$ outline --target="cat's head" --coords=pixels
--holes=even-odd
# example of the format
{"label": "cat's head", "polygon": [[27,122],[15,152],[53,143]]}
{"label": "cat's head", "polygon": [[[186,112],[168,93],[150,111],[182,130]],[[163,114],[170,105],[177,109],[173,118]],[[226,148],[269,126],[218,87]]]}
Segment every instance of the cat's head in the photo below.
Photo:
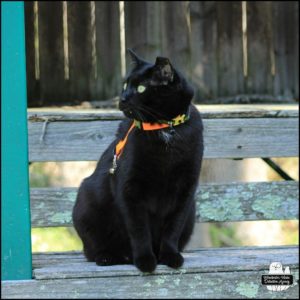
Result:
{"label": "cat's head", "polygon": [[130,73],[127,76],[124,82],[119,104],[119,108],[127,117],[145,122],[156,122],[160,120],[170,120],[181,114],[186,113],[193,96],[193,88],[187,82],[183,76],[173,67],[168,58],[161,57],[157,57],[154,64],[148,62],[138,57],[132,50],[128,49],[132,59],[134,66]]}

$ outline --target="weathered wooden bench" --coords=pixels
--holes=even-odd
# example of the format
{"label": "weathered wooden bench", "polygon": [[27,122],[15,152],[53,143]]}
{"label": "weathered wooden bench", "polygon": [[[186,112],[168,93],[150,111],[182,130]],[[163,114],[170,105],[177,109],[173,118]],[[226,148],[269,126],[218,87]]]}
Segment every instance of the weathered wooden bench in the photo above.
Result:
{"label": "weathered wooden bench", "polygon": [[[276,246],[270,247],[206,248],[184,252],[185,262],[182,268],[175,270],[159,264],[154,274],[143,274],[131,265],[101,267],[86,261],[82,253],[77,252],[55,253],[33,253],[33,280],[7,281],[2,282],[2,297],[7,298],[240,298],[295,298],[299,296],[298,286],[299,270],[298,246]],[[298,107],[294,105],[275,106],[245,105],[235,106],[199,106],[204,121],[205,158],[218,158],[283,157],[298,156]],[[29,157],[30,162],[53,161],[96,161],[113,138],[116,128],[123,117],[120,111],[100,111],[40,110],[30,109],[28,113]],[[276,182],[263,182],[216,184],[201,184],[196,194],[198,222],[211,222],[265,220],[285,220],[298,219],[298,200],[299,194],[298,183],[294,181],[280,181]],[[30,188],[31,206],[31,227],[71,226],[71,212],[76,196],[76,187],[68,188]],[[294,277],[294,284],[287,291],[273,292],[261,284],[261,276],[268,273],[270,264],[277,261],[289,267]],[[269,232],[261,232],[263,236]]]}

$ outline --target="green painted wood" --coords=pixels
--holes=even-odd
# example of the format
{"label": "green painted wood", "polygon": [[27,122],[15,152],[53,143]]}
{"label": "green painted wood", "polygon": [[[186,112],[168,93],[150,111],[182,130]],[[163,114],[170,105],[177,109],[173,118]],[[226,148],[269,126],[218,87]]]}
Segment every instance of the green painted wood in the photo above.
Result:
{"label": "green painted wood", "polygon": [[[195,197],[197,208],[196,216],[198,222],[250,221],[261,220],[298,219],[298,208],[299,188],[297,182],[283,182],[234,183],[228,184],[201,184],[196,193]],[[32,188],[30,192],[32,217],[32,227],[72,226],[71,213],[75,200],[77,192],[77,188]]]}
{"label": "green painted wood", "polygon": [[30,227],[29,187],[28,176],[28,153],[27,134],[26,111],[26,78],[25,55],[24,8],[24,2],[1,2],[1,41],[2,45],[1,64],[2,91],[1,100],[1,132],[2,136],[1,155],[1,170],[2,174],[1,185],[1,241],[2,245],[1,268],[2,280],[19,279],[28,279],[32,277],[31,268],[31,250]]}

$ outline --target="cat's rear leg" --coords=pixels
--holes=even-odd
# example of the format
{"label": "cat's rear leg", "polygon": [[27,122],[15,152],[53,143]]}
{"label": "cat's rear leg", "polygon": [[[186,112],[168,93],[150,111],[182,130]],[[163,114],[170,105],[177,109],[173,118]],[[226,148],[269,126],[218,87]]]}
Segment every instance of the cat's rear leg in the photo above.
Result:
{"label": "cat's rear leg", "polygon": [[119,216],[115,206],[113,204],[113,200],[107,196],[101,202],[98,196],[98,202],[96,202],[94,193],[89,190],[86,181],[81,187],[78,194],[76,203],[73,210],[73,223],[76,230],[83,243],[83,248],[84,254],[88,261],[95,262],[99,265],[108,265],[132,263],[132,258],[130,261],[130,243]]}

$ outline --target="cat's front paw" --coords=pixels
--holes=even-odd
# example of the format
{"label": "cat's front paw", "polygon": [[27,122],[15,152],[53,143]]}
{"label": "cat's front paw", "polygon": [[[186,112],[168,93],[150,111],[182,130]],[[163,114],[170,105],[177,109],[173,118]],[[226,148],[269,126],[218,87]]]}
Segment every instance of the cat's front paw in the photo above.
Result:
{"label": "cat's front paw", "polygon": [[180,268],[183,264],[184,260],[183,256],[179,253],[168,252],[164,252],[160,254],[159,259],[159,263],[163,264],[175,269]]}
{"label": "cat's front paw", "polygon": [[156,267],[157,263],[155,256],[152,254],[148,254],[150,255],[146,255],[138,257],[135,258],[134,261],[135,266],[141,271],[146,273],[150,273],[154,271]]}

